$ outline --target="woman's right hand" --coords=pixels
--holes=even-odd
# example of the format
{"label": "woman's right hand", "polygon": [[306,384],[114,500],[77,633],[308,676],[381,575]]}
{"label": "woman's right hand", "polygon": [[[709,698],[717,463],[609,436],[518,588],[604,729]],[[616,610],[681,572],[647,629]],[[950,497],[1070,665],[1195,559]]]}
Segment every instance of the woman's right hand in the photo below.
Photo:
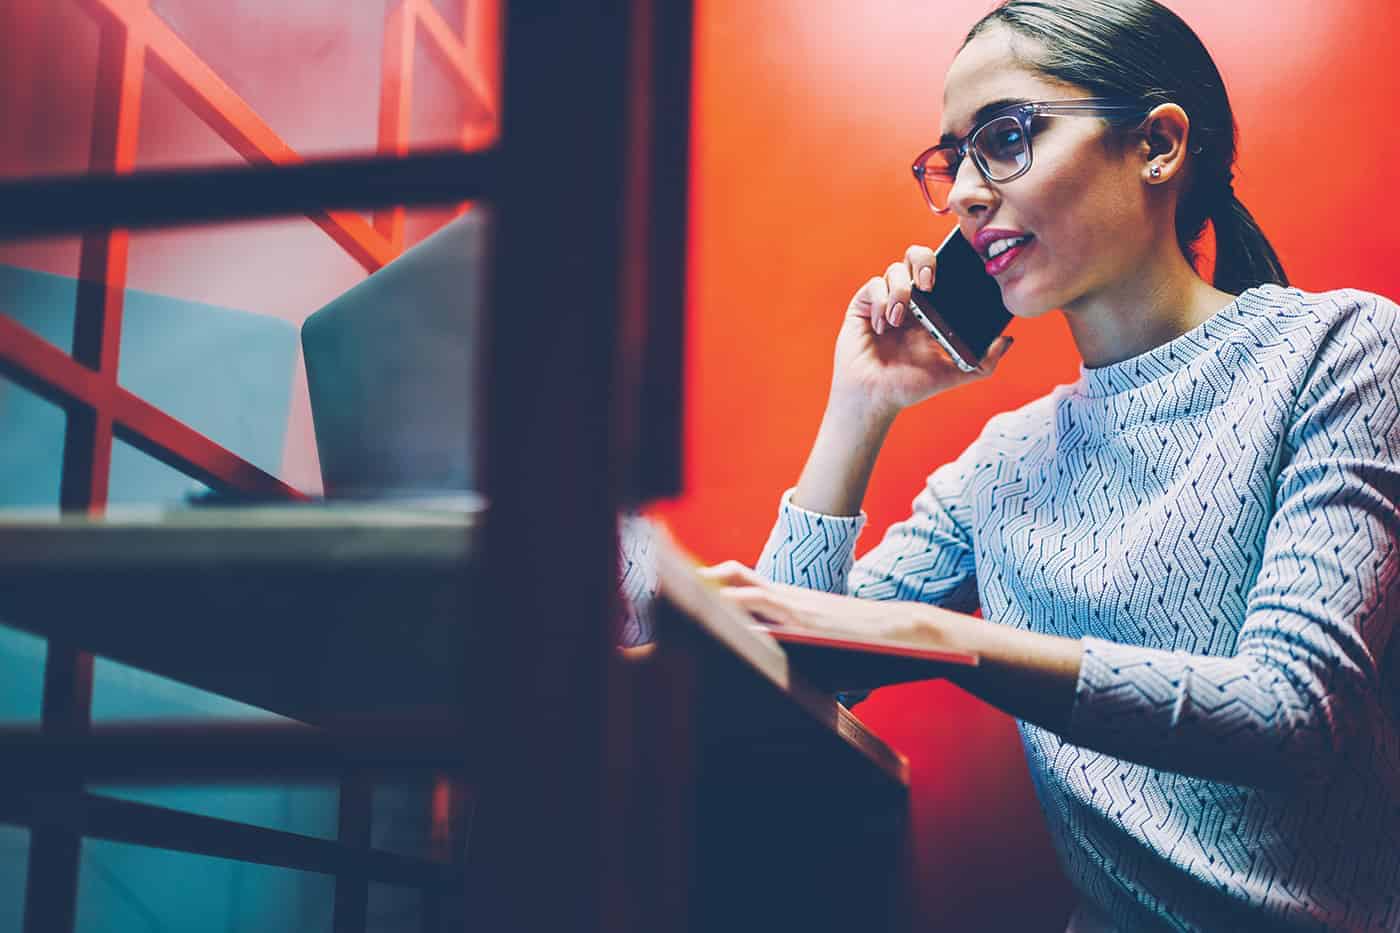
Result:
{"label": "woman's right hand", "polygon": [[899,411],[943,391],[991,375],[1012,342],[1005,335],[994,341],[977,371],[968,374],[959,369],[930,333],[915,319],[909,309],[911,285],[931,290],[936,272],[935,254],[931,247],[910,245],[902,261],[889,264],[883,276],[872,277],[857,291],[848,306],[836,346],[832,398],[892,417]]}

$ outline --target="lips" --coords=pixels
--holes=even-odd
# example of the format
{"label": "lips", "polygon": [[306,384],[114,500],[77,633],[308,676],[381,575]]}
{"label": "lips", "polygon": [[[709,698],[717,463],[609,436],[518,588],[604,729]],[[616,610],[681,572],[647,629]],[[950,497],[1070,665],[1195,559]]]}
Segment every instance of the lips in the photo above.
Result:
{"label": "lips", "polygon": [[985,268],[988,275],[995,276],[1006,270],[1022,253],[1033,245],[1034,241],[1033,237],[1027,237],[1022,243],[1005,250],[993,258],[986,261]]}
{"label": "lips", "polygon": [[[980,231],[972,238],[973,246],[984,260],[987,273],[994,276],[1006,270],[1034,241],[1033,235],[1017,230],[997,228],[988,228]],[[993,250],[994,244],[1007,240],[1022,240],[1018,244],[1006,249]],[[993,251],[997,255],[990,255]]]}

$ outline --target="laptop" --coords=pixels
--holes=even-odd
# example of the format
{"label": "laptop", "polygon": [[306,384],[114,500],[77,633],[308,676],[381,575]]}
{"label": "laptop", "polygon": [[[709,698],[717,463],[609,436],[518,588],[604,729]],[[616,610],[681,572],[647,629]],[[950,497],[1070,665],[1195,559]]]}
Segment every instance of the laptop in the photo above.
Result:
{"label": "laptop", "polygon": [[325,497],[339,500],[471,498],[482,490],[485,283],[490,266],[490,210],[475,206],[307,318],[300,330]]}

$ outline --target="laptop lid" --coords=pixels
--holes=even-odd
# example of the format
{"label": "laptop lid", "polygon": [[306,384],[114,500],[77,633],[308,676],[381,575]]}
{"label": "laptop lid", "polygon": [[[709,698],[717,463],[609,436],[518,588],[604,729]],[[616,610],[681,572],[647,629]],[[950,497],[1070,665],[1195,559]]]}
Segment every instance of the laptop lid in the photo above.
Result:
{"label": "laptop lid", "polygon": [[490,264],[490,216],[487,208],[476,207],[448,224],[307,318],[300,330],[321,471],[326,498],[374,498],[479,492],[481,487],[484,380],[482,354],[485,283]]}

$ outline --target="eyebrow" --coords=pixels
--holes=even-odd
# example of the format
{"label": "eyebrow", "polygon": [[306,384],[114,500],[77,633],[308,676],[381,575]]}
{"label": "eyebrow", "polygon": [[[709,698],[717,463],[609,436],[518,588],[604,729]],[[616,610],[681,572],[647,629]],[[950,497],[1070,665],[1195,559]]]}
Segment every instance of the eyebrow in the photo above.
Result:
{"label": "eyebrow", "polygon": [[[979,126],[995,113],[1030,102],[1028,98],[1003,98],[986,103],[974,113],[971,125],[973,130]],[[942,134],[937,145],[944,146],[957,143],[963,138],[949,132]]]}

